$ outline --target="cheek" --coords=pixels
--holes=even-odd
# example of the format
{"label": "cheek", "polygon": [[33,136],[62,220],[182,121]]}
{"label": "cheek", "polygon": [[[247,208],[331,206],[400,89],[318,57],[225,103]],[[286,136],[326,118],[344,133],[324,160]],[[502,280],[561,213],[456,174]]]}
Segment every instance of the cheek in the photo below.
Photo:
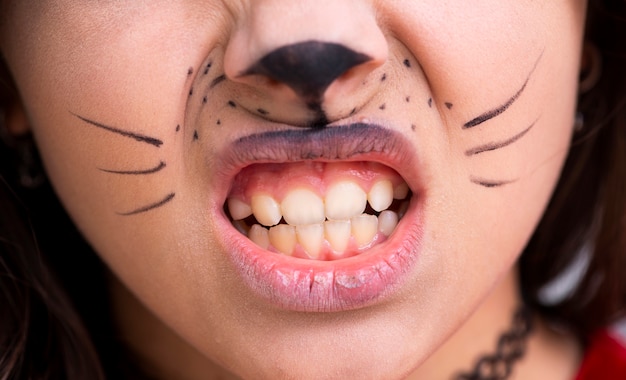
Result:
{"label": "cheek", "polygon": [[[118,13],[112,8],[78,5],[61,10],[50,1],[31,14],[27,6],[17,8],[7,28],[19,30],[22,38],[7,42],[6,54],[25,104],[48,174],[60,197],[79,225],[89,230],[119,230],[119,215],[162,201],[175,192],[177,182],[176,169],[181,141],[175,128],[183,122],[182,108],[186,100],[187,70],[203,57],[205,46],[216,33],[216,24],[209,30],[200,28],[190,17],[192,5],[188,3],[168,6],[139,4],[126,6]],[[100,122],[111,127],[158,139],[164,143],[159,147],[142,143],[133,138],[89,125],[76,115]],[[127,175],[110,173],[124,171],[143,171],[159,168],[162,163],[167,167],[150,175]],[[187,51],[180,42],[190,38],[203,42]]]}

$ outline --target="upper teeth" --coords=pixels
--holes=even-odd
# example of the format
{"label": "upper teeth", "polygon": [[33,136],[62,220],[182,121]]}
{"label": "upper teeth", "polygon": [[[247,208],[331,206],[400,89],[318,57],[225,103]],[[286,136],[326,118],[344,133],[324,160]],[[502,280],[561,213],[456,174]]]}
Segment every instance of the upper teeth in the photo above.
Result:
{"label": "upper teeth", "polygon": [[[316,223],[321,223],[325,220],[324,205],[323,199],[313,192],[307,189],[296,189],[291,191],[284,197],[280,207],[283,217],[288,224],[293,225],[308,225]],[[263,225],[269,226],[267,223]]]}
{"label": "upper teeth", "polygon": [[227,203],[229,212],[233,220],[242,220],[253,215],[260,224],[269,227],[278,224],[282,218],[290,225],[305,225],[321,223],[325,220],[348,220],[363,213],[368,202],[375,211],[380,212],[387,209],[395,199],[404,199],[408,194],[408,186],[404,183],[394,188],[389,180],[381,180],[373,184],[368,194],[355,182],[344,180],[329,186],[325,198],[321,197],[309,189],[299,188],[290,190],[280,203],[269,194],[256,194],[251,197],[251,204],[233,197],[229,198]]}
{"label": "upper teeth", "polygon": [[330,220],[346,220],[359,215],[365,210],[367,201],[367,194],[356,183],[349,181],[341,181],[330,186],[327,191],[325,201],[325,209],[326,217]]}

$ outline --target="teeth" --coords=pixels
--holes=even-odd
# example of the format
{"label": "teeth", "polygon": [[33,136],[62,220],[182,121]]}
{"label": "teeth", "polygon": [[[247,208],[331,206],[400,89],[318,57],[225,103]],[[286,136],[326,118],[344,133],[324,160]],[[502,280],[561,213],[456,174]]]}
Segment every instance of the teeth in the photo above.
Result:
{"label": "teeth", "polygon": [[392,183],[388,180],[382,180],[375,183],[370,190],[368,194],[368,201],[370,205],[374,210],[379,212],[385,210],[392,204],[394,192]]}
{"label": "teeth", "polygon": [[351,224],[349,220],[342,221],[328,221],[324,222],[325,238],[328,242],[333,250],[337,252],[344,252],[347,248],[351,234]]}
{"label": "teeth", "polygon": [[366,246],[372,242],[377,233],[378,227],[378,218],[374,215],[362,214],[362,215],[355,217],[351,219],[351,231],[354,238],[359,248]]}
{"label": "teeth", "polygon": [[330,220],[347,220],[353,217],[360,215],[365,209],[367,201],[367,194],[362,190],[360,186],[353,182],[349,181],[343,181],[333,184],[328,188],[325,200],[325,207],[326,217]]}
{"label": "teeth", "polygon": [[250,229],[248,225],[242,220],[236,220],[238,221],[233,221],[233,226],[240,232],[245,235],[248,235],[249,229]]}
{"label": "teeth", "polygon": [[310,258],[314,259],[318,258],[322,248],[322,244],[324,236],[324,228],[322,224],[312,224],[310,225],[302,225],[296,226],[296,231],[297,239],[299,243],[306,252]]}
{"label": "teeth", "polygon": [[322,223],[325,219],[323,200],[313,192],[306,189],[298,189],[289,192],[282,201],[281,208],[283,216],[286,222],[291,225],[304,225]]}
{"label": "teeth", "polygon": [[287,255],[291,255],[296,245],[296,236],[295,227],[285,224],[281,224],[270,228],[269,233],[269,239],[272,246],[280,252]]}
{"label": "teeth", "polygon": [[252,215],[252,210],[251,206],[244,202],[238,199],[234,198],[228,198],[228,209],[231,216],[233,220],[242,220]]}
{"label": "teeth", "polygon": [[253,241],[256,244],[263,249],[268,249],[270,242],[268,230],[258,224],[254,224],[250,229],[248,235],[249,239]]}
{"label": "teeth", "polygon": [[265,226],[271,226],[275,225],[279,223],[282,217],[278,203],[270,196],[266,195],[256,195],[251,198],[251,208],[254,215],[258,222]]}
{"label": "teeth", "polygon": [[[293,255],[298,245],[310,259],[337,259],[351,254],[354,249],[362,250],[371,247],[379,236],[389,237],[395,230],[399,221],[407,211],[409,204],[408,197],[410,190],[406,182],[394,187],[390,179],[379,179],[372,184],[367,194],[356,181],[344,180],[332,184],[327,189],[325,198],[320,197],[317,193],[307,188],[298,188],[288,191],[280,203],[268,194],[256,194],[250,198],[250,204],[234,197],[227,200],[228,212],[233,220],[233,226],[262,249],[271,249],[286,255]],[[246,222],[251,215],[260,223],[249,226]],[[366,208],[373,211],[376,215],[365,214]],[[393,199],[404,200],[395,204]],[[394,203],[393,212],[389,209]]]}
{"label": "teeth", "polygon": [[396,199],[404,199],[407,197],[409,190],[408,183],[404,182],[400,185],[399,185],[395,188],[394,189],[393,194],[393,198]]}
{"label": "teeth", "polygon": [[408,209],[409,203],[410,202],[406,201],[400,204],[398,211],[398,215],[399,219],[403,217]]}
{"label": "teeth", "polygon": [[398,216],[395,212],[388,210],[384,210],[386,211],[382,211],[378,218],[378,228],[381,233],[388,237],[393,232],[397,225],[398,221]]}

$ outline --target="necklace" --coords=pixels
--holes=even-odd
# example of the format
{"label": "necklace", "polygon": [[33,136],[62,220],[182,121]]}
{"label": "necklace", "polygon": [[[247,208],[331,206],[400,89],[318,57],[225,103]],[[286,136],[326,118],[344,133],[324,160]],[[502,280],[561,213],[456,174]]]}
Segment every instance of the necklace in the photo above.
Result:
{"label": "necklace", "polygon": [[507,380],[512,373],[513,365],[524,356],[526,347],[527,339],[532,330],[532,314],[526,306],[521,306],[514,315],[510,329],[500,335],[495,353],[482,356],[477,361],[472,371],[462,373],[455,375],[454,380]]}

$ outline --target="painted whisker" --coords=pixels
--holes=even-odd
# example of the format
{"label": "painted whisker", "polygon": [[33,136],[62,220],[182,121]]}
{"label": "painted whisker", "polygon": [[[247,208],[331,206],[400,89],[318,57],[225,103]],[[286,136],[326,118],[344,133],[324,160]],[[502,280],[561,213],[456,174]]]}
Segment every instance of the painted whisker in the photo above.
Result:
{"label": "painted whisker", "polygon": [[154,146],[159,147],[163,144],[162,140],[149,136],[128,131],[124,130],[97,122],[86,118],[77,114],[70,112],[74,116],[88,124],[122,136],[132,138],[139,142],[146,143]]}
{"label": "painted whisker", "polygon": [[143,206],[134,210],[127,212],[118,212],[117,214],[121,216],[130,216],[139,214],[150,211],[163,206],[171,201],[175,197],[175,193],[170,193],[163,199],[157,202]]}
{"label": "painted whisker", "polygon": [[465,154],[467,157],[482,153],[495,150],[500,149],[512,144],[517,141],[528,133],[533,127],[537,121],[536,119],[531,125],[519,133],[503,141],[487,143],[467,150]]}
{"label": "painted whisker", "polygon": [[463,125],[462,129],[469,129],[479,125],[502,114],[504,112],[519,98],[524,91],[537,66],[543,55],[543,51],[542,53],[536,61],[534,66],[521,87],[518,91],[503,104],[491,110],[485,112],[465,123]]}
{"label": "painted whisker", "polygon": [[143,170],[115,170],[105,169],[99,168],[100,171],[113,174],[126,175],[146,175],[156,173],[165,168],[167,163],[161,161],[156,167]]}
{"label": "painted whisker", "polygon": [[470,181],[475,184],[488,188],[492,188],[499,187],[518,181],[516,180],[491,180],[473,176],[470,176]]}

